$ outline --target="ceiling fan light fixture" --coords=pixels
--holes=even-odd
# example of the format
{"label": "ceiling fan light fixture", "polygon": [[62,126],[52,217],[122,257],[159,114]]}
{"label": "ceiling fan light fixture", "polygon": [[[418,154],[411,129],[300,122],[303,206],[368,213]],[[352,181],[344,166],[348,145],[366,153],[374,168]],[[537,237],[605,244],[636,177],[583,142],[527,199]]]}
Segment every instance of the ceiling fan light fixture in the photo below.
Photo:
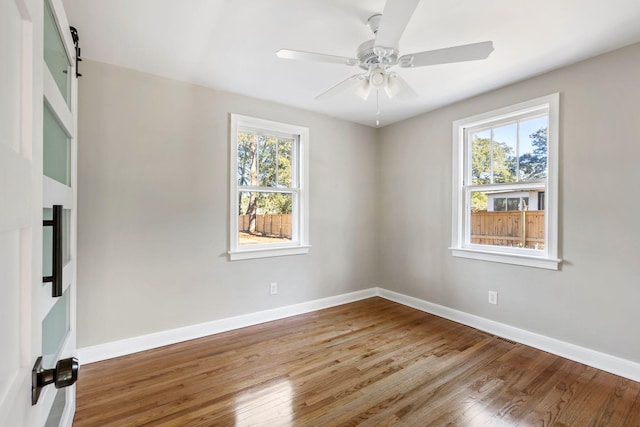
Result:
{"label": "ceiling fan light fixture", "polygon": [[387,95],[391,99],[395,97],[399,94],[402,89],[402,85],[398,82],[397,73],[395,76],[391,74],[387,76],[387,83],[384,88]]}
{"label": "ceiling fan light fixture", "polygon": [[369,78],[369,82],[374,88],[378,90],[384,88],[386,83],[387,77],[385,71],[381,68],[374,68],[370,73]]}
{"label": "ceiling fan light fixture", "polygon": [[371,92],[371,85],[367,79],[363,79],[360,85],[357,86],[354,91],[356,95],[366,101],[368,98]]}

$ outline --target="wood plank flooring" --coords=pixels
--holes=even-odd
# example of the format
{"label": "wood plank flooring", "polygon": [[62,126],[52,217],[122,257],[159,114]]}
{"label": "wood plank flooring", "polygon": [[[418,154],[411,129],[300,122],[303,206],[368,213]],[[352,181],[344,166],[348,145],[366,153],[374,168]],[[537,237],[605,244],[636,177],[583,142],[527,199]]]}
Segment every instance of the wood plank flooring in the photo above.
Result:
{"label": "wood plank flooring", "polygon": [[81,367],[77,390],[77,409],[74,426],[383,426],[397,425],[420,426],[640,426],[640,383],[623,378],[522,345],[510,342],[453,322],[379,298],[371,299],[105,361]]}

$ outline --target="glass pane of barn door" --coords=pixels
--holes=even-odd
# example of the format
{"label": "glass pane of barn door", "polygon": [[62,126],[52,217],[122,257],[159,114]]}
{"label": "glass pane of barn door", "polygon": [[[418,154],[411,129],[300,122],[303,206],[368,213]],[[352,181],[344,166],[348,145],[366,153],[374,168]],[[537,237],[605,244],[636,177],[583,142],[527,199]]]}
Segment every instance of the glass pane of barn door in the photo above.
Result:
{"label": "glass pane of barn door", "polygon": [[64,185],[69,186],[71,177],[71,160],[70,139],[65,130],[52,111],[50,106],[45,101],[43,115],[43,163],[44,175],[49,177]]}
{"label": "glass pane of barn door", "polygon": [[45,0],[44,3],[44,59],[47,67],[51,73],[58,88],[67,105],[71,108],[71,80],[72,76],[71,67],[71,61],[64,43],[64,39],[58,27],[54,9],[50,3]]}

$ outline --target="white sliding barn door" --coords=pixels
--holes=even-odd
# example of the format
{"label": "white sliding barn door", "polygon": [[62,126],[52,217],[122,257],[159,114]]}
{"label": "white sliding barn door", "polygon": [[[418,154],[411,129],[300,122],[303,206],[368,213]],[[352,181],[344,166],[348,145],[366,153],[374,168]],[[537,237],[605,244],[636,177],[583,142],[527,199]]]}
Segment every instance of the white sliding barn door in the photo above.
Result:
{"label": "white sliding barn door", "polygon": [[[59,359],[73,357],[75,350],[75,234],[76,175],[75,171],[76,147],[76,85],[74,51],[61,0],[1,0],[0,5],[0,178],[0,352],[0,426],[71,426],[75,407],[75,387],[55,388],[71,383],[75,366],[72,360],[59,364],[56,372],[52,371]],[[39,359],[42,367],[35,376],[41,384],[53,380],[54,384],[41,388],[35,404],[32,383],[34,366]],[[53,205],[61,205],[55,210],[61,212],[56,241],[62,242],[54,248],[52,220],[43,224],[53,212]],[[60,296],[53,296],[54,284],[57,289]],[[54,254],[58,261],[54,268],[53,259]]]}

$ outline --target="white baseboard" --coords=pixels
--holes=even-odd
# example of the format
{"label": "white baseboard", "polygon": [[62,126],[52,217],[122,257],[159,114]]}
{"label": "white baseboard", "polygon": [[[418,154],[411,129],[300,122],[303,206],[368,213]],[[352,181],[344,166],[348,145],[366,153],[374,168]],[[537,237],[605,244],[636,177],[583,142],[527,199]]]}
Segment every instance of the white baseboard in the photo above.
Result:
{"label": "white baseboard", "polygon": [[87,364],[122,356],[138,352],[232,330],[276,320],[344,304],[376,296],[376,287],[364,290],[340,295],[278,308],[213,321],[165,331],[130,338],[77,349],[78,357],[82,364]]}
{"label": "white baseboard", "polygon": [[640,381],[640,364],[638,363],[569,343],[450,308],[381,288],[371,288],[364,290],[249,314],[204,323],[78,349],[78,356],[82,364],[87,364],[206,336],[319,310],[377,296],[502,337],[590,366],[636,381]]}
{"label": "white baseboard", "polygon": [[636,381],[640,381],[640,363],[634,362],[562,341],[467,313],[398,293],[380,288],[376,288],[376,294],[381,297],[432,314],[514,341],[602,370]]}

